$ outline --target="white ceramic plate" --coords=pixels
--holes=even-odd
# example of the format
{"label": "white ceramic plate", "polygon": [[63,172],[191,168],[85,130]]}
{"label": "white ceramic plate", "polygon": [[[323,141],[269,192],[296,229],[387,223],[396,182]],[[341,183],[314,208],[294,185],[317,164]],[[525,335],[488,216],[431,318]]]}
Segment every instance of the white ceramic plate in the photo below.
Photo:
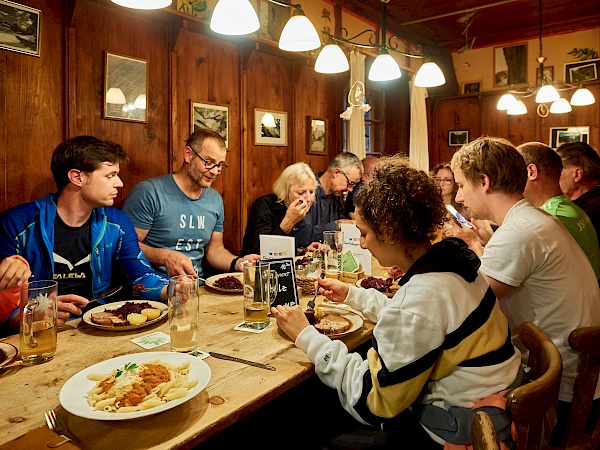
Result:
{"label": "white ceramic plate", "polygon": [[242,272],[232,272],[230,273],[226,273],[212,276],[205,280],[206,285],[212,289],[222,292],[233,293],[243,293],[243,289],[227,289],[215,286],[215,282],[219,279],[228,276],[233,276],[239,279],[242,284],[243,284],[242,278],[243,276]]}
{"label": "white ceramic plate", "polygon": [[[70,378],[63,386],[59,395],[59,401],[64,409],[77,416],[97,420],[130,420],[156,414],[175,407],[190,400],[204,389],[210,380],[211,374],[209,366],[199,358],[188,354],[172,352],[145,352],[120,356],[93,365],[79,372]],[[97,382],[87,379],[87,374],[109,374],[114,370],[128,363],[142,364],[156,360],[167,363],[178,365],[190,360],[190,370],[187,379],[198,379],[198,384],[190,390],[186,397],[173,400],[159,406],[145,410],[126,413],[116,413],[96,410],[87,403],[87,392],[95,386]]]}
{"label": "white ceramic plate", "polygon": [[[387,297],[391,298],[393,297],[395,293],[387,292],[383,292],[381,293],[387,296]],[[362,287],[361,282],[366,278],[362,278],[362,279],[357,280],[356,285],[358,287]],[[384,279],[381,277],[373,277],[375,278]]]}
{"label": "white ceramic plate", "polygon": [[146,303],[150,304],[152,308],[161,309],[161,314],[155,319],[146,321],[145,323],[138,325],[110,326],[106,326],[95,324],[91,319],[91,315],[94,313],[104,312],[106,310],[116,309],[122,306],[126,301],[116,302],[98,306],[84,313],[82,320],[89,325],[96,328],[111,331],[127,331],[145,327],[160,321],[166,317],[168,313],[168,307],[166,304],[159,302],[144,300],[126,300],[131,303]]}
{"label": "white ceramic plate", "polygon": [[18,355],[18,351],[16,347],[11,344],[4,342],[0,342],[0,368],[1,368],[11,363]]}
{"label": "white ceramic plate", "polygon": [[363,323],[362,317],[358,314],[352,311],[338,307],[333,307],[321,306],[322,311],[326,314],[334,314],[347,318],[351,323],[351,327],[347,330],[341,333],[331,334],[327,334],[327,336],[333,339],[340,338],[348,335],[358,330],[362,327]]}

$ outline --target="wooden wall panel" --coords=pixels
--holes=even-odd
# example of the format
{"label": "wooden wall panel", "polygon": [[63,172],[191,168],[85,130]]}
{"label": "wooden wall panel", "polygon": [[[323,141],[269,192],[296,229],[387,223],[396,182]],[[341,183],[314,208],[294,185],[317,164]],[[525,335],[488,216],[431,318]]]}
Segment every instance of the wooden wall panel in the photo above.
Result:
{"label": "wooden wall panel", "polygon": [[55,186],[50,170],[50,157],[55,146],[62,141],[64,128],[63,99],[61,94],[63,90],[62,45],[63,34],[62,9],[61,2],[50,0],[35,1],[20,1],[20,3],[42,10],[40,45],[40,58],[10,51],[0,50],[0,165],[0,184],[2,191],[0,197],[0,209],[3,210],[17,204],[32,200],[55,190]]}

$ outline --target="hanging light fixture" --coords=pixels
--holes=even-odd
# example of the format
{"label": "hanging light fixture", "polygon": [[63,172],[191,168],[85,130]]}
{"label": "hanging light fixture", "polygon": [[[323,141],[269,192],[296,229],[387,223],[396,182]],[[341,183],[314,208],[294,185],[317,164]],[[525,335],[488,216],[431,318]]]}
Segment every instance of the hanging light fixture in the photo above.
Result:
{"label": "hanging light fixture", "polygon": [[[499,110],[506,110],[509,115],[525,114],[527,111],[525,105],[520,99],[529,97],[535,94],[535,101],[538,105],[536,110],[539,117],[547,117],[549,113],[556,114],[566,113],[572,111],[571,106],[581,106],[590,105],[595,103],[595,99],[592,93],[581,84],[577,85],[570,84],[563,81],[553,81],[547,80],[544,76],[544,63],[547,58],[543,56],[542,47],[542,34],[543,30],[542,21],[542,0],[539,0],[539,55],[536,60],[539,65],[540,80],[536,80],[536,84],[529,83],[522,85],[510,85],[507,93],[501,97],[496,108]],[[573,95],[570,102],[565,98],[561,98],[560,91],[570,90],[577,89]],[[520,102],[523,106],[515,105],[515,102]]]}
{"label": "hanging light fixture", "polygon": [[146,10],[159,9],[164,8],[172,4],[172,0],[112,0],[112,2],[118,5],[134,9],[142,9]]}
{"label": "hanging light fixture", "polygon": [[314,68],[316,72],[323,73],[341,73],[349,70],[349,63],[345,55],[339,46],[331,38],[320,52],[316,60]]}
{"label": "hanging light fixture", "polygon": [[[388,0],[381,0],[381,36],[374,30],[365,30],[351,37],[335,37],[329,34],[329,42],[321,51],[317,59],[320,63],[315,65],[315,71],[327,73],[337,73],[345,71],[348,64],[346,56],[336,43],[343,43],[363,48],[374,49],[378,50],[378,55],[374,61],[369,72],[368,78],[373,81],[384,81],[396,79],[401,76],[400,67],[389,51],[405,56],[416,58],[425,58],[420,46],[416,46],[395,35],[388,37],[386,24]],[[425,87],[440,86],[446,82],[440,67],[434,61],[427,61],[419,70],[415,78],[415,85]],[[335,59],[323,58],[319,61],[322,53],[327,49],[328,53],[332,52],[333,45],[339,49],[335,51],[337,55]],[[410,50],[406,52],[399,50],[397,40],[408,46]],[[368,35],[368,44],[356,42],[356,39],[364,35]],[[348,36],[348,29],[342,28],[342,35]],[[342,63],[339,55],[343,55],[346,64]],[[421,84],[417,85],[417,79]]]}

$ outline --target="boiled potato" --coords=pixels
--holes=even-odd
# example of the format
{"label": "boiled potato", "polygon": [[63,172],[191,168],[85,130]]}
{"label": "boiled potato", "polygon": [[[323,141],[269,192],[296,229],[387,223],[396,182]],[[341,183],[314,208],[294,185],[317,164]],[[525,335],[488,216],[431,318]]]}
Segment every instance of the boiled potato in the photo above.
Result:
{"label": "boiled potato", "polygon": [[139,325],[145,323],[148,319],[146,315],[142,314],[141,314],[132,313],[127,315],[127,321],[132,325]]}
{"label": "boiled potato", "polygon": [[146,316],[148,320],[153,320],[159,317],[161,313],[160,309],[154,308],[144,308],[146,309],[142,309],[141,314]]}

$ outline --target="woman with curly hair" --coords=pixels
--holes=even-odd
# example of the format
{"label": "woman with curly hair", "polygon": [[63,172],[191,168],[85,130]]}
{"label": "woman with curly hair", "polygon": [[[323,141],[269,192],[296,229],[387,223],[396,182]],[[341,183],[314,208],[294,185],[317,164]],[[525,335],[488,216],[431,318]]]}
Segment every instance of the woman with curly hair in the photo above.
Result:
{"label": "woman with curly hair", "polygon": [[[329,441],[327,448],[400,448],[441,449],[445,443],[470,444],[472,408],[478,402],[508,388],[519,377],[520,353],[511,343],[507,323],[485,278],[478,270],[479,260],[461,240],[451,238],[432,245],[430,241],[439,228],[446,211],[435,182],[427,173],[411,167],[404,157],[394,156],[381,160],[369,181],[365,183],[356,196],[356,224],[361,233],[361,247],[370,250],[383,266],[395,265],[406,272],[400,282],[400,288],[391,299],[374,289],[364,289],[332,279],[319,280],[320,290],[329,300],[343,303],[361,312],[369,320],[375,323],[372,344],[365,360],[359,353],[350,353],[343,343],[321,334],[309,324],[300,307],[278,306],[272,310],[279,326],[311,360],[319,377],[327,386],[336,389],[343,408],[362,425],[359,429],[346,430]],[[499,415],[504,424],[511,424],[500,409]]]}

